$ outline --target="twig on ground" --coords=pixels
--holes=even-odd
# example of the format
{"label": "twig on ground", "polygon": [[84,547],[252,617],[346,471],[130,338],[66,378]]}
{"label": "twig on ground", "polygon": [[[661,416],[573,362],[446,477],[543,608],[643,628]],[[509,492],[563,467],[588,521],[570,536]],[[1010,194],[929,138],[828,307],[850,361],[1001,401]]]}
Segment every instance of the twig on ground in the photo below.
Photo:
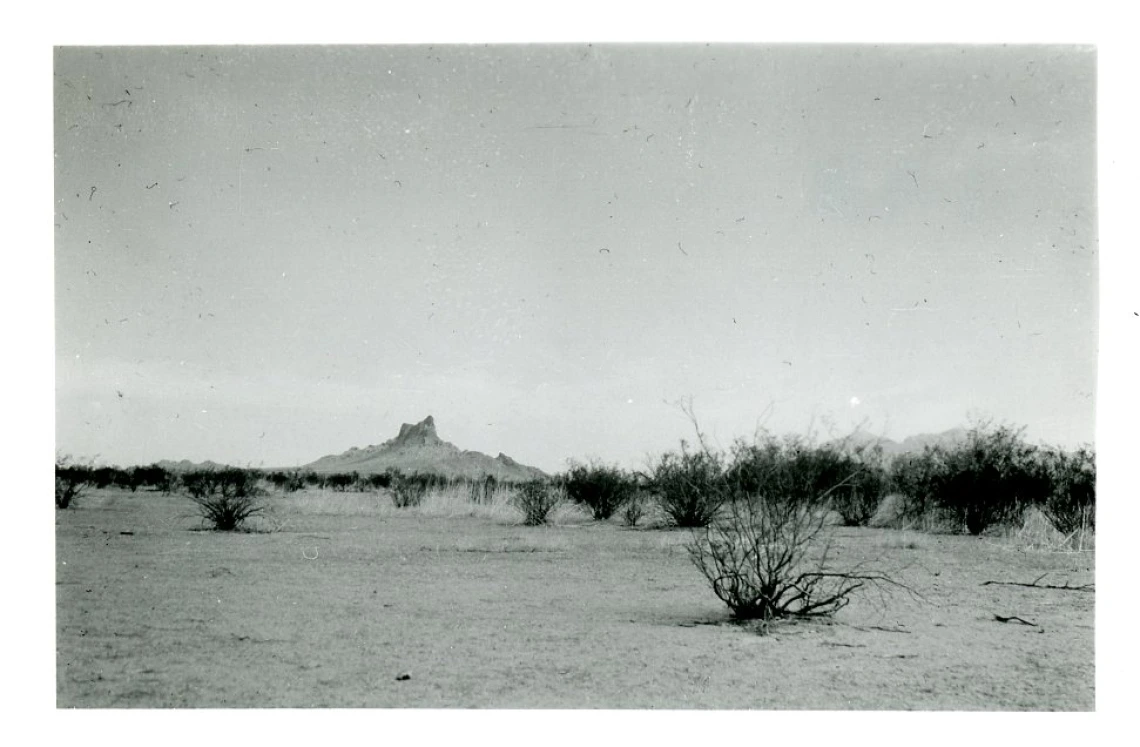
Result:
{"label": "twig on ground", "polygon": [[1067,582],[1061,585],[1042,584],[1038,583],[1047,575],[1047,573],[1040,576],[1032,582],[1028,583],[1023,582],[1003,581],[988,580],[982,583],[981,586],[994,585],[1002,585],[1019,586],[1029,588],[1078,591],[1095,592],[1095,583],[1084,584],[1079,586],[1072,586]]}
{"label": "twig on ground", "polygon": [[890,628],[882,626],[870,626],[866,627],[860,626],[854,626],[856,629],[866,631],[876,630],[878,631],[896,633],[911,634],[912,631],[900,629],[901,628]]}

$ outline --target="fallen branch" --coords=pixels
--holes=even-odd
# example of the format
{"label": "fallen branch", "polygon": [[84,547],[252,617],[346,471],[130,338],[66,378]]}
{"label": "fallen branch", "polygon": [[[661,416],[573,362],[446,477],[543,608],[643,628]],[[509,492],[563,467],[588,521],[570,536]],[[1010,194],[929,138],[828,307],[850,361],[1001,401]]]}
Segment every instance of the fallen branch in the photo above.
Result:
{"label": "fallen branch", "polygon": [[1041,575],[1031,583],[1019,582],[989,580],[982,583],[981,586],[994,585],[1002,585],[1019,586],[1029,588],[1091,592],[1095,592],[1095,584],[1091,583],[1078,586],[1072,586],[1067,582],[1062,585],[1041,584],[1039,583],[1048,573]]}
{"label": "fallen branch", "polygon": [[1035,623],[1016,616],[1005,617],[995,614],[994,615],[995,620],[1003,623],[1016,622],[1027,626],[1040,627],[1039,625]]}
{"label": "fallen branch", "polygon": [[868,627],[858,626],[853,626],[856,630],[869,631],[874,630],[892,633],[911,634],[912,631],[900,629],[901,628],[889,628],[889,627],[873,625]]}

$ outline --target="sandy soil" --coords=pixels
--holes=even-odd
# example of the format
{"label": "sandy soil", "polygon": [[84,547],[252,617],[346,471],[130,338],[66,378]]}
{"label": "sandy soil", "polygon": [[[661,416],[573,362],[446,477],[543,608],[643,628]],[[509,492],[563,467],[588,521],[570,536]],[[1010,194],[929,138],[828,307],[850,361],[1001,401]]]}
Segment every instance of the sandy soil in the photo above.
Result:
{"label": "sandy soil", "polygon": [[[522,528],[501,517],[442,517],[392,509],[380,496],[330,500],[274,496],[277,532],[231,534],[203,532],[186,498],[104,491],[57,515],[57,704],[61,707],[343,707],[1084,710],[1094,709],[1094,593],[981,584],[988,580],[1029,582],[1048,572],[1045,583],[1092,583],[1093,553],[1020,552],[1002,540],[869,529],[834,529],[839,557],[872,561],[921,593],[924,600],[900,593],[859,598],[830,621],[776,626],[767,637],[728,622],[728,614],[684,554],[685,533],[573,521],[554,527]],[[994,615],[1019,617],[1036,624],[999,623]]]}

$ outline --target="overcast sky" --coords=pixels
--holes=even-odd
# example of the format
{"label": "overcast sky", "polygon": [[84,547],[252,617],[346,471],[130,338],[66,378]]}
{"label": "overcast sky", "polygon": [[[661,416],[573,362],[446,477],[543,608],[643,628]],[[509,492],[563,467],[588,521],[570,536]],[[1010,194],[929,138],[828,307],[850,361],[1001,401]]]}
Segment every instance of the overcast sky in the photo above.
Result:
{"label": "overcast sky", "polygon": [[393,437],[401,424],[434,415],[441,438],[554,471],[570,457],[597,457],[635,467],[692,432],[676,401],[690,397],[706,431],[724,445],[757,429],[845,433],[858,424],[894,439],[989,418],[1027,426],[1029,438],[1070,446],[1094,440],[1097,329],[1096,58],[1091,48],[954,46],[520,45],[510,46],[63,48],[55,55],[57,449],[119,465],[171,458],[283,467]]}

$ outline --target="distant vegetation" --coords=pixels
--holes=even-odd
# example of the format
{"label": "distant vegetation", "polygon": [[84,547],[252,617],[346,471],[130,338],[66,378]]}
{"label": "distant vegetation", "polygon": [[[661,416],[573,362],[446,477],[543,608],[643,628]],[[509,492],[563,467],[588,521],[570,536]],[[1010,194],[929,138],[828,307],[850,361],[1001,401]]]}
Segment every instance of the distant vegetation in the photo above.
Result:
{"label": "distant vegetation", "polygon": [[[728,450],[709,449],[701,439],[655,458],[646,473],[635,473],[596,460],[588,463],[571,462],[566,472],[549,479],[515,483],[487,476],[482,479],[449,478],[430,474],[403,474],[393,469],[377,474],[226,468],[185,471],[154,464],[126,469],[80,464],[61,456],[56,463],[56,506],[70,508],[90,489],[117,488],[166,494],[177,491],[194,499],[212,524],[217,509],[218,527],[239,524],[257,513],[230,504],[248,499],[266,500],[270,490],[286,494],[312,489],[338,492],[387,493],[397,508],[414,508],[434,491],[459,491],[473,507],[492,503],[496,496],[507,496],[525,523],[544,523],[562,498],[599,522],[617,518],[630,527],[645,521],[698,530],[731,513],[743,495],[823,510],[845,526],[895,526],[981,534],[991,529],[1016,526],[1030,507],[1039,510],[1063,536],[1095,529],[1096,459],[1091,447],[1070,451],[1026,443],[1021,429],[987,423],[975,426],[956,442],[925,445],[921,452],[887,454],[875,444],[846,439],[822,444],[802,437],[761,436],[750,442],[738,441]],[[227,505],[212,506],[215,496]]]}
{"label": "distant vegetation", "polygon": [[1019,523],[1028,508],[1035,507],[1043,511],[1061,534],[1070,534],[1080,529],[1092,529],[1095,525],[1095,453],[1085,447],[1074,452],[1028,444],[1023,437],[1023,429],[984,424],[971,429],[964,441],[952,446],[926,446],[922,453],[897,456],[886,471],[887,487],[904,498],[898,514],[905,520],[916,521],[932,516],[949,522],[952,528],[978,535],[993,527],[1008,526]]}

